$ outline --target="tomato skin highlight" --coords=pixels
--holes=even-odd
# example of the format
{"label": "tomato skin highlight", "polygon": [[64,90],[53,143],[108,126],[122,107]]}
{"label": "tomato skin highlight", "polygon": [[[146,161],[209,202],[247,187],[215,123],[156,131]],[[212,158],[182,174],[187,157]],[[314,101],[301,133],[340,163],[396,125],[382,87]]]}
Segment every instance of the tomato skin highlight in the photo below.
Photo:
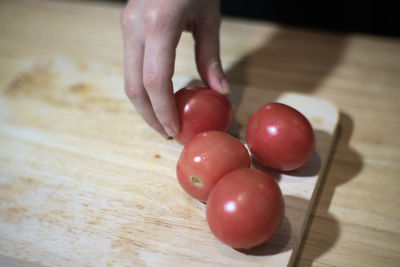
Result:
{"label": "tomato skin highlight", "polygon": [[213,234],[222,242],[234,248],[241,249],[248,249],[263,244],[268,240],[279,230],[284,214],[284,206],[282,194],[278,185],[271,176],[258,170],[247,168],[238,169],[224,176],[213,188],[211,192],[207,203],[206,214],[209,227]]}
{"label": "tomato skin highlight", "polygon": [[178,142],[184,145],[197,134],[205,131],[214,130],[226,132],[230,129],[233,117],[232,107],[227,97],[211,89],[202,87],[185,87],[175,93],[175,101],[180,123],[180,130],[174,137]]}
{"label": "tomato skin highlight", "polygon": [[270,103],[259,108],[251,117],[248,123],[246,135],[246,141],[253,157],[266,166],[283,171],[289,171],[299,168],[309,161],[314,151],[315,143],[315,136],[311,125],[305,116],[295,109],[284,104],[278,103]]}
{"label": "tomato skin highlight", "polygon": [[250,167],[250,157],[248,152],[244,145],[237,139],[223,132],[215,131],[208,131],[198,134],[190,140],[183,149],[179,158],[176,171],[178,180],[183,189],[191,196],[203,202],[206,202],[210,192],[215,183],[226,174],[238,168],[246,168]]}

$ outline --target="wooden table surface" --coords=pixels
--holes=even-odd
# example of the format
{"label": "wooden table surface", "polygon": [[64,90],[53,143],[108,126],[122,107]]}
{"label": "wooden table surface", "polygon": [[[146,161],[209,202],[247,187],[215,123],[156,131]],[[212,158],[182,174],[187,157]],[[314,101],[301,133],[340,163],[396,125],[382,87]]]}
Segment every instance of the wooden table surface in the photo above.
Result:
{"label": "wooden table surface", "polygon": [[[340,111],[340,128],[335,150],[331,162],[317,198],[315,207],[297,258],[297,264],[301,266],[399,266],[400,262],[400,52],[400,39],[354,34],[341,34],[283,27],[279,25],[225,18],[221,30],[221,50],[223,63],[229,82],[249,88],[267,88],[272,98],[286,92],[295,92],[326,99],[336,104]],[[122,48],[119,17],[123,5],[104,2],[17,0],[3,0],[0,5],[0,88],[6,88],[14,78],[30,64],[44,58],[62,56],[78,60],[95,61],[118,68],[122,65]],[[175,74],[198,79],[194,63],[193,42],[190,35],[184,33],[177,51]],[[14,261],[5,257],[4,262],[16,265]]]}

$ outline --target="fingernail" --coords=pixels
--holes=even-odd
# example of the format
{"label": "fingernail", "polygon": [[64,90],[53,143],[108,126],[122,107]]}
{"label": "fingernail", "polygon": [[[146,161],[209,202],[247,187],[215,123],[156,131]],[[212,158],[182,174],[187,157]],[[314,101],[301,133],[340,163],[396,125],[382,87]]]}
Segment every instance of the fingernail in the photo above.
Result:
{"label": "fingernail", "polygon": [[230,87],[228,83],[224,77],[221,81],[220,86],[221,84],[220,92],[223,94],[229,94],[231,91]]}
{"label": "fingernail", "polygon": [[168,125],[167,125],[163,128],[165,128],[165,130],[170,137],[172,137],[176,135],[177,131],[170,126]]}

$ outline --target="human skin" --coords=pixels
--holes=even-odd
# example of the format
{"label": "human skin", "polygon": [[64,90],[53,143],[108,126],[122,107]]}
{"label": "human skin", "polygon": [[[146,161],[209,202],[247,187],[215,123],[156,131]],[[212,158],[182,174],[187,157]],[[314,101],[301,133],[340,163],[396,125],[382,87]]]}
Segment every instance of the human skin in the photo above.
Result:
{"label": "human skin", "polygon": [[229,94],[230,88],[225,78],[221,65],[219,49],[220,4],[218,0],[130,0],[126,5],[121,16],[121,23],[123,35],[124,51],[124,63],[125,91],[137,111],[150,126],[165,137],[173,136],[179,131],[179,121],[174,100],[172,81],[174,69],[176,49],[181,35],[184,30],[192,33],[195,41],[195,56],[197,69],[203,82],[210,88],[222,94]]}

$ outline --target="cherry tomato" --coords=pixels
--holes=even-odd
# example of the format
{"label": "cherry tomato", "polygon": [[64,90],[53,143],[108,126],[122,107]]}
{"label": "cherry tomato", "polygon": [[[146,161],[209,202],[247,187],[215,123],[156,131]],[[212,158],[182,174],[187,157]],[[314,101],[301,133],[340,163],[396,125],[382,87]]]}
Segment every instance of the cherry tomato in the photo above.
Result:
{"label": "cherry tomato", "polygon": [[231,105],[229,101],[225,96],[207,88],[197,87],[186,87],[175,93],[175,100],[180,122],[180,130],[174,137],[180,144],[185,144],[193,137],[197,134],[203,132],[203,131],[214,130],[227,132],[231,128],[233,114]]}
{"label": "cherry tomato", "polygon": [[236,169],[250,167],[250,157],[248,152],[244,145],[237,139],[225,133],[217,131],[206,131],[195,136],[191,140],[183,149],[177,164],[177,174],[178,180],[184,190],[193,197],[201,201],[206,202],[210,191],[214,184],[224,175]]}
{"label": "cherry tomato", "polygon": [[234,248],[247,249],[254,247],[263,243],[270,239],[279,229],[283,218],[284,210],[283,200],[281,191],[278,185],[271,176],[258,170],[248,168],[244,168],[233,171],[221,178],[217,184],[213,187],[207,202],[206,213],[208,224],[213,234],[222,242]]}
{"label": "cherry tomato", "polygon": [[249,121],[246,136],[246,140],[253,157],[266,166],[283,171],[287,171],[296,169],[304,165],[310,158],[314,150],[315,142],[314,132],[311,125],[304,115],[295,109],[284,104],[276,103],[271,103],[263,106],[256,111],[251,117]]}

